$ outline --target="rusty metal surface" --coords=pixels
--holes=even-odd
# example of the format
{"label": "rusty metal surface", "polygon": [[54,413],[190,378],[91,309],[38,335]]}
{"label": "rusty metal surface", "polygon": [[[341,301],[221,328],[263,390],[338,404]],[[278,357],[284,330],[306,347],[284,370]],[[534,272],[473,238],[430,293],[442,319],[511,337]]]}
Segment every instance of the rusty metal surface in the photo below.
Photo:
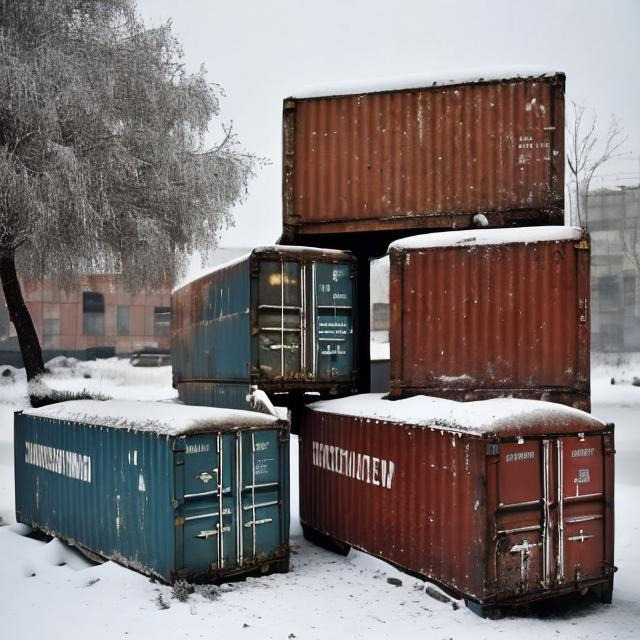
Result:
{"label": "rusty metal surface", "polygon": [[[595,585],[612,585],[613,570],[613,430],[584,415],[561,425],[548,425],[534,420],[497,432],[480,435],[317,411],[306,408],[300,442],[300,514],[302,526],[396,564],[404,570],[421,575],[479,604],[516,604],[557,595]],[[576,491],[588,497],[582,499],[573,497]]]}
{"label": "rusty metal surface", "polygon": [[286,237],[318,233],[388,231],[401,228],[463,228],[471,225],[474,213],[484,212],[493,226],[531,221],[562,224],[564,203],[564,74],[554,76],[332,97],[284,100],[283,118],[283,212]]}
{"label": "rusty metal surface", "polygon": [[589,356],[589,266],[590,252],[586,236],[579,244],[571,240],[467,247],[446,247],[421,250],[392,250],[390,256],[390,311],[391,397],[399,397],[423,393],[459,400],[470,400],[504,396],[555,401],[585,410],[590,409]]}

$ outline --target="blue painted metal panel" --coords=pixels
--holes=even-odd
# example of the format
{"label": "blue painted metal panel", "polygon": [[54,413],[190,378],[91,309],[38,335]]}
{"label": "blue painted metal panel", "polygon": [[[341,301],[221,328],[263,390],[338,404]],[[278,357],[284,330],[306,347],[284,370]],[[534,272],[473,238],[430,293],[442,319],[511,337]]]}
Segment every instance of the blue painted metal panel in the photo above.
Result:
{"label": "blue painted metal panel", "polygon": [[317,263],[315,269],[316,320],[315,325],[316,339],[315,344],[318,380],[348,381],[353,377],[354,361],[354,282],[350,265]]}
{"label": "blue painted metal panel", "polygon": [[[170,582],[177,578],[214,579],[256,571],[285,570],[288,565],[289,505],[289,441],[287,428],[227,428],[213,432],[166,436],[144,431],[117,429],[17,413],[15,417],[16,520],[66,540],[93,553]],[[256,511],[261,522],[256,524]]]}
{"label": "blue painted metal panel", "polygon": [[250,390],[250,386],[249,382],[236,384],[232,383],[198,382],[185,382],[178,385],[178,391],[180,400],[188,405],[219,407],[244,410],[250,410],[250,406],[246,401],[246,396]]}
{"label": "blue painted metal panel", "polygon": [[173,510],[171,506],[171,481],[173,465],[173,454],[168,440],[150,433],[92,427],[40,417],[15,414],[15,459],[17,520],[74,542],[102,556],[118,560],[134,568],[170,580],[173,563]]}
{"label": "blue painted metal panel", "polygon": [[214,271],[174,292],[172,299],[172,341],[174,380],[181,399],[189,404],[247,409],[244,397],[253,383],[268,392],[300,390],[332,392],[351,391],[355,384],[356,373],[354,344],[355,260],[348,254],[278,246],[255,250],[244,259]]}

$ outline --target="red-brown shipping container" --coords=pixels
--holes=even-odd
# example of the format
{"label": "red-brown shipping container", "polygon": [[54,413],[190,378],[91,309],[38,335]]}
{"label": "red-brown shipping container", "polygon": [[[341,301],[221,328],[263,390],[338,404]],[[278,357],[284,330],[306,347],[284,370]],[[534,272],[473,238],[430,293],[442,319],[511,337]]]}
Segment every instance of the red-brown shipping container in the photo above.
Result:
{"label": "red-brown shipping container", "polygon": [[537,222],[562,224],[564,204],[564,74],[528,70],[516,77],[478,78],[471,80],[442,80],[427,83],[427,78],[403,80],[400,89],[368,92],[339,88],[311,93],[283,100],[283,202],[284,238],[289,241],[311,234],[466,228],[472,226],[474,214],[484,213],[491,226]]}
{"label": "red-brown shipping container", "polygon": [[532,227],[528,228],[464,231],[426,234],[394,242],[390,247],[390,348],[391,368],[390,395],[395,398],[423,393],[458,400],[472,400],[503,396],[548,400],[569,405],[586,411],[590,410],[589,355],[590,246],[588,235],[576,227]]}
{"label": "red-brown shipping container", "polygon": [[603,601],[611,602],[614,571],[614,425],[607,425],[584,412],[561,405],[533,400],[500,399],[463,403],[423,395],[392,402],[375,393],[364,395],[315,403],[305,410],[300,447],[300,516],[305,536],[312,541],[358,548],[432,581],[483,611],[491,607],[520,604],[576,591],[584,594],[591,588]]}

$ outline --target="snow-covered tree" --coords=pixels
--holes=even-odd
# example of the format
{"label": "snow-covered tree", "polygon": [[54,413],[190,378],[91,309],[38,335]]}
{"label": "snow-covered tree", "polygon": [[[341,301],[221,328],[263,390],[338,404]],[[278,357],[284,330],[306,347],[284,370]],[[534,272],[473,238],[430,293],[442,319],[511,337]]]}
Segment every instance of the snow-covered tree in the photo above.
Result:
{"label": "snow-covered tree", "polygon": [[10,317],[15,326],[29,380],[44,371],[39,342],[21,292],[17,274],[29,277],[52,277],[68,288],[80,273],[120,273],[132,290],[155,286],[175,276],[192,250],[211,247],[221,227],[231,222],[230,209],[243,196],[257,159],[241,151],[230,129],[217,147],[205,148],[205,137],[211,119],[219,113],[220,88],[208,82],[203,68],[196,75],[185,72],[181,48],[168,25],[146,30],[131,0],[0,0],[0,275]]}

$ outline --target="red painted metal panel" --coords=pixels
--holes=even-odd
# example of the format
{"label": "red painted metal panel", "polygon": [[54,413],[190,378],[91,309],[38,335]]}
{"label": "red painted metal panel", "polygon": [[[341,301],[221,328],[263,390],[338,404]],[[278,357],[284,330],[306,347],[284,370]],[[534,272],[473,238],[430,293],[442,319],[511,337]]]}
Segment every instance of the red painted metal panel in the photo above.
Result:
{"label": "red painted metal panel", "polygon": [[580,242],[570,240],[492,245],[440,247],[425,249],[392,249],[390,253],[390,308],[391,395],[395,397],[424,393],[462,400],[507,396],[555,401],[589,411],[589,243],[586,235]]}
{"label": "red painted metal panel", "polygon": [[401,426],[391,423],[315,412],[308,410],[302,430],[300,463],[301,483],[300,492],[302,521],[330,536],[449,585],[462,585],[472,595],[481,597],[483,567],[475,561],[486,551],[482,533],[486,528],[486,501],[483,496],[484,445],[479,439],[462,441],[457,434]]}
{"label": "red painted metal panel", "polygon": [[564,74],[526,79],[513,79],[353,95],[284,100],[283,143],[284,149],[283,203],[285,236],[293,238],[302,234],[327,234],[339,232],[364,232],[413,228],[463,228],[471,225],[474,213],[486,213],[492,224],[501,225],[508,221],[536,220],[562,224],[564,176]]}
{"label": "red painted metal panel", "polygon": [[[611,588],[613,572],[613,464],[613,425],[606,426],[584,413],[568,414],[560,421],[529,419],[476,432],[437,424],[429,427],[330,412],[325,402],[322,411],[308,407],[304,413],[300,442],[300,518],[309,536],[316,532],[378,556],[481,604],[516,604],[591,587],[602,589]],[[561,477],[567,485],[588,464],[591,484],[581,483],[597,494],[582,501],[578,512],[561,498]],[[580,528],[586,540],[579,542]]]}

